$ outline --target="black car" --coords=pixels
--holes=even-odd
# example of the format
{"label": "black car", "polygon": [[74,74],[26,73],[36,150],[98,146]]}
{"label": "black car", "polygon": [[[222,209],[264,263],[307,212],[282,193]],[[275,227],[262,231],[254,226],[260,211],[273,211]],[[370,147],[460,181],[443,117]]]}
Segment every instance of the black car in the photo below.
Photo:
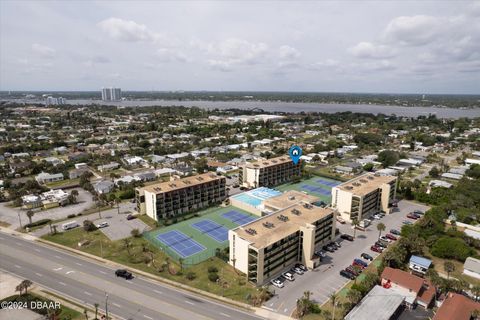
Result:
{"label": "black car", "polygon": [[341,270],[340,273],[340,275],[351,280],[353,280],[357,277],[351,273],[345,270]]}
{"label": "black car", "polygon": [[330,247],[332,246],[326,245],[321,248],[324,250],[332,253],[335,252],[334,248]]}
{"label": "black car", "polygon": [[399,231],[395,229],[391,229],[390,232],[392,234],[396,235],[400,235],[400,231]]}
{"label": "black car", "polygon": [[361,258],[364,258],[366,260],[373,261],[373,257],[370,255],[366,253],[362,253],[361,256]]}
{"label": "black car", "polygon": [[344,239],[350,241],[354,241],[354,240],[353,236],[347,234],[343,234],[339,237],[342,239]]}
{"label": "black car", "polygon": [[299,263],[295,264],[296,265],[294,266],[298,268],[305,272],[309,271],[308,270],[306,266],[302,264]]}
{"label": "black car", "polygon": [[124,269],[119,269],[115,271],[116,276],[119,277],[125,278],[127,280],[132,279],[133,277],[132,273]]}
{"label": "black car", "polygon": [[384,248],[388,247],[381,241],[378,241],[376,243],[375,241],[375,245],[378,247]]}

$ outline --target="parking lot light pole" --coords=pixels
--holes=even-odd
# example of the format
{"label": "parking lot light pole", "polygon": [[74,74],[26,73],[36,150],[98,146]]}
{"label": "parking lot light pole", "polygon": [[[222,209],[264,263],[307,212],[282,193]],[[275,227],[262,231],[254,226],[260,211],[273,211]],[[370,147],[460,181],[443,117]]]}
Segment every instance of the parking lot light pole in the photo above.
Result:
{"label": "parking lot light pole", "polygon": [[20,228],[23,228],[22,225],[20,214],[20,212],[17,212],[20,226]]}
{"label": "parking lot light pole", "polygon": [[107,320],[109,319],[108,312],[108,293],[105,292],[105,298],[106,296],[105,302],[105,306],[106,318]]}

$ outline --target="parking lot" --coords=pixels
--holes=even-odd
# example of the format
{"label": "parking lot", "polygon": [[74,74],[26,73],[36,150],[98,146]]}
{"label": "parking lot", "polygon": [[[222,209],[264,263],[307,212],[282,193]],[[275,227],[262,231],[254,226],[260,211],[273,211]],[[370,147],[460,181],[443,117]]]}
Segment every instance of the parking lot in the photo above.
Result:
{"label": "parking lot", "polygon": [[[326,252],[327,256],[322,259],[321,265],[314,270],[309,271],[302,275],[296,275],[294,282],[286,281],[283,288],[272,287],[275,291],[275,296],[270,300],[265,303],[264,308],[270,309],[283,314],[290,315],[294,310],[296,304],[296,300],[302,296],[304,292],[308,290],[313,293],[312,299],[317,303],[322,304],[328,300],[330,295],[345,286],[349,280],[339,275],[339,271],[350,265],[355,258],[360,258],[360,254],[364,252],[376,258],[379,254],[370,250],[370,246],[375,243],[378,237],[378,231],[376,227],[379,222],[385,223],[386,229],[384,235],[391,229],[400,229],[404,220],[411,220],[406,218],[407,214],[415,210],[425,211],[429,207],[406,201],[399,201],[397,212],[387,215],[379,220],[374,220],[372,224],[364,231],[357,230],[355,242],[345,241],[347,240],[337,239],[343,246],[333,253]],[[337,223],[337,228],[339,228],[341,233],[353,235],[353,230],[350,224],[341,224]]]}
{"label": "parking lot", "polygon": [[99,229],[112,241],[123,239],[131,236],[131,230],[138,229],[142,233],[145,231],[149,231],[150,227],[141,220],[137,218],[131,220],[127,220],[128,214],[119,214],[115,212],[110,211],[104,215],[102,212],[102,219],[98,219],[93,222],[97,225],[103,222],[107,222],[108,226]]}

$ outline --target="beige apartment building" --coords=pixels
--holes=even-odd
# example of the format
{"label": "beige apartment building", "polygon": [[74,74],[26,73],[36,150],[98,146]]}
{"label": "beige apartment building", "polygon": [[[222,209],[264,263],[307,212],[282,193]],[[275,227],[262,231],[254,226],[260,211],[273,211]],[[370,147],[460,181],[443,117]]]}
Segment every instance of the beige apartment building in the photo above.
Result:
{"label": "beige apartment building", "polygon": [[332,207],[336,209],[343,219],[350,222],[354,219],[361,220],[381,211],[388,213],[392,203],[395,198],[396,192],[397,177],[393,176],[379,176],[372,173],[367,173],[332,188]]}
{"label": "beige apartment building", "polygon": [[261,285],[289,269],[296,263],[302,263],[309,268],[315,268],[321,260],[314,254],[315,250],[334,239],[335,229],[335,213],[333,209],[317,207],[309,203],[298,203],[289,207],[266,216],[250,223],[229,231],[229,238],[230,250],[229,263],[236,268],[247,275],[248,281],[256,285]]}
{"label": "beige apartment building", "polygon": [[224,176],[219,176],[212,172],[208,172],[200,175],[188,177],[182,179],[164,182],[139,188],[136,188],[136,197],[137,211],[143,214],[145,213],[152,218],[156,220],[169,218],[186,213],[201,209],[223,201],[226,197],[226,180]]}
{"label": "beige apartment building", "polygon": [[249,163],[240,166],[239,183],[245,187],[249,188],[268,187],[290,182],[293,178],[301,176],[301,162],[294,164],[288,155]]}

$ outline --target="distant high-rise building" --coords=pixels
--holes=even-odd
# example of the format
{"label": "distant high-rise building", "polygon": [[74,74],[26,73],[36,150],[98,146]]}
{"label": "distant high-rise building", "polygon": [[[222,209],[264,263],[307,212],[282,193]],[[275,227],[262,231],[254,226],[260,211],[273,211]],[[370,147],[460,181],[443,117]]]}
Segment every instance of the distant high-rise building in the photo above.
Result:
{"label": "distant high-rise building", "polygon": [[111,87],[109,88],[102,88],[102,100],[105,101],[116,101],[121,100],[121,89],[119,88],[115,88]]}
{"label": "distant high-rise building", "polygon": [[66,103],[66,99],[62,97],[56,98],[55,98],[51,96],[47,96],[45,102],[46,106],[53,105],[65,105]]}

